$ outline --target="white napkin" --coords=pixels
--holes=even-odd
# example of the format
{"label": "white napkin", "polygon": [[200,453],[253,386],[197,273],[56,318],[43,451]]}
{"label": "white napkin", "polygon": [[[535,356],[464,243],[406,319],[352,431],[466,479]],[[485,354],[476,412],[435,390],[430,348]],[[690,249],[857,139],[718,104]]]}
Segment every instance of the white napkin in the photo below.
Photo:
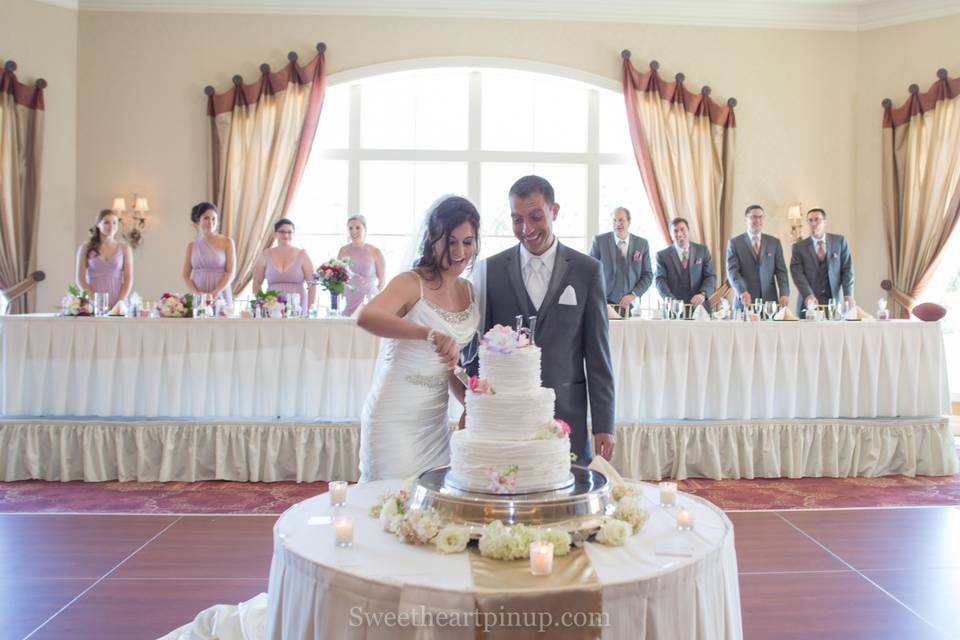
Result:
{"label": "white napkin", "polygon": [[599,455],[596,455],[589,466],[590,469],[597,471],[605,475],[614,487],[625,485],[623,479],[620,475],[606,459]]}
{"label": "white napkin", "polygon": [[561,295],[558,302],[561,305],[577,306],[577,299],[575,291],[571,285],[568,285],[564,290]]}
{"label": "white napkin", "polygon": [[696,321],[711,321],[710,314],[706,310],[703,305],[698,305],[695,309],[693,313],[693,319]]}
{"label": "white napkin", "polygon": [[776,320],[781,321],[785,319],[785,315],[787,310],[787,307],[781,307],[774,316],[773,319]]}
{"label": "white napkin", "polygon": [[859,320],[859,307],[855,306],[846,312],[843,320]]}

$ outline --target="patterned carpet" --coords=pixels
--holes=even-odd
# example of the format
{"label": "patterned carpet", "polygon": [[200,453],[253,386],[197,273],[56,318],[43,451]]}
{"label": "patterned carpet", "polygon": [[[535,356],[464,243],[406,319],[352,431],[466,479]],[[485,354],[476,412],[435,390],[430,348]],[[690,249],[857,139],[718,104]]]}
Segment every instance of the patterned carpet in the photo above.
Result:
{"label": "patterned carpet", "polygon": [[[213,481],[200,482],[138,483],[105,482],[101,483],[24,481],[0,484],[0,512],[31,513],[43,512],[54,513],[247,514],[279,514],[295,503],[326,491],[326,483],[248,483]],[[960,476],[920,477],[889,476],[880,478],[831,479],[827,478],[732,480],[717,481],[696,479],[680,481],[680,489],[707,499],[724,509],[738,510],[960,505]]]}

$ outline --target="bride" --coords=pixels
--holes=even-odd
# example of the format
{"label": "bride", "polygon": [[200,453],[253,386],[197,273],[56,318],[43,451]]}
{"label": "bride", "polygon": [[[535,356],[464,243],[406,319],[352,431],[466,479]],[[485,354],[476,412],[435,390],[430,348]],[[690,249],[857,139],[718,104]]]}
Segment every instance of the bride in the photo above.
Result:
{"label": "bride", "polygon": [[460,276],[474,263],[479,247],[479,213],[472,203],[459,196],[445,196],[432,205],[428,213],[418,258],[412,270],[398,275],[360,313],[358,325],[369,332],[388,339],[382,347],[374,379],[361,416],[360,482],[391,478],[404,478],[449,462],[448,388],[462,401],[464,388],[451,371],[458,363],[460,350],[473,339],[479,324],[479,313],[470,283]]}

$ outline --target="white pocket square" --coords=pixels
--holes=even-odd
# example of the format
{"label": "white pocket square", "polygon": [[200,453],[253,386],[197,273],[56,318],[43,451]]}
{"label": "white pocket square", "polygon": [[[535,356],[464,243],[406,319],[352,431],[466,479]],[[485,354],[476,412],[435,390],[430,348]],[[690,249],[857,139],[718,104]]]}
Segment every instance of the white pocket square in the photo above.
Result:
{"label": "white pocket square", "polygon": [[577,300],[575,292],[572,286],[568,285],[564,290],[559,299],[559,304],[564,305],[570,305],[574,306],[577,305]]}

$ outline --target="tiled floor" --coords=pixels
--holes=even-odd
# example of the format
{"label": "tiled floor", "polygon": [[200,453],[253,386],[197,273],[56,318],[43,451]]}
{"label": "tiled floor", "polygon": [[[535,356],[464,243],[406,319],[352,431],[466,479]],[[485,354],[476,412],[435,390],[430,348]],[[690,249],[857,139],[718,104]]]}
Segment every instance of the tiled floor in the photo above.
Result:
{"label": "tiled floor", "polygon": [[[275,516],[161,516],[0,514],[0,638],[128,640],[155,638],[188,621],[210,604],[239,602],[266,590]],[[960,638],[960,507],[898,509],[756,512],[732,512],[739,562],[744,635],[748,640],[805,639],[914,640]]]}

